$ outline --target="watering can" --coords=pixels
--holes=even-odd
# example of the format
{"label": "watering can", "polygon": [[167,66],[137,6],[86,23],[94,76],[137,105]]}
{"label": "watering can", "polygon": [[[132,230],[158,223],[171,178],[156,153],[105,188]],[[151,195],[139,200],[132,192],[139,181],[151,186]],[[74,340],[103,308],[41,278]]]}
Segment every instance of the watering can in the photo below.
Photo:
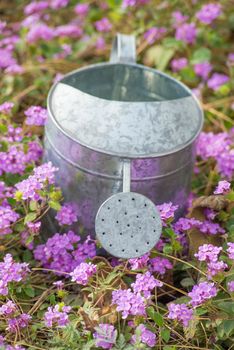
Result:
{"label": "watering can", "polygon": [[114,41],[109,62],[95,64],[73,71],[65,76],[51,88],[48,97],[48,119],[45,129],[45,150],[44,161],[50,161],[59,168],[56,180],[58,185],[62,188],[65,200],[76,203],[79,209],[79,225],[83,226],[87,234],[96,234],[103,247],[112,255],[123,258],[139,257],[150,250],[158,242],[162,228],[162,224],[156,205],[169,201],[178,206],[177,218],[184,212],[190,190],[191,175],[193,170],[195,155],[195,143],[203,124],[203,113],[197,99],[184,84],[161,72],[136,63],[135,36],[118,34]]}

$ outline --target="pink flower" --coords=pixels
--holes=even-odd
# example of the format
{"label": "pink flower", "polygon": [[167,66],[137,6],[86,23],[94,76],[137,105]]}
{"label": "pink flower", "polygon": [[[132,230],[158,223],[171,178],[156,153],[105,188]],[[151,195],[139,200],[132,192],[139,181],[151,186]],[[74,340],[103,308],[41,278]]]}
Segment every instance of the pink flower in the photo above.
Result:
{"label": "pink flower", "polygon": [[189,309],[186,304],[180,304],[170,303],[168,306],[169,313],[168,316],[169,319],[175,319],[182,322],[183,326],[186,327],[188,326],[190,321],[193,317],[193,310]]}
{"label": "pink flower", "polygon": [[204,80],[207,80],[208,76],[212,69],[212,65],[208,62],[200,62],[202,63],[198,63],[194,65],[194,69],[195,73],[199,76]]}
{"label": "pink flower", "polygon": [[70,273],[71,278],[72,276],[72,281],[82,285],[87,285],[90,278],[96,273],[97,269],[96,265],[92,264],[91,262],[87,263],[83,262],[85,263],[82,263],[75,268],[73,272]]}
{"label": "pink flower", "polygon": [[200,261],[213,262],[217,262],[219,253],[222,251],[222,247],[218,247],[211,244],[203,244],[203,245],[199,247],[198,251],[199,252],[193,255]]}
{"label": "pink flower", "polygon": [[180,58],[178,59],[174,59],[171,61],[171,65],[173,72],[176,72],[181,70],[187,66],[188,65],[188,61],[187,58]]}
{"label": "pink flower", "polygon": [[26,38],[29,43],[35,43],[40,40],[49,41],[54,38],[55,32],[54,34],[54,29],[49,27],[44,23],[35,23],[30,29],[28,33]]}
{"label": "pink flower", "polygon": [[122,318],[125,319],[130,315],[135,315],[144,316],[146,315],[145,308],[146,307],[144,298],[138,294],[133,293],[130,289],[126,290],[114,290],[112,293],[112,304],[118,305],[116,309],[118,312],[122,312]]}
{"label": "pink flower", "polygon": [[12,102],[4,102],[4,103],[0,105],[0,113],[3,113],[8,115],[8,113],[9,115],[14,105],[14,103]]}
{"label": "pink flower", "polygon": [[190,304],[193,306],[197,306],[216,296],[218,291],[214,283],[206,282],[202,282],[197,285],[193,286],[192,291],[188,293],[188,295],[191,299]]}
{"label": "pink flower", "polygon": [[149,264],[150,262],[150,271],[152,272],[156,272],[160,274],[160,275],[164,275],[168,269],[172,269],[173,267],[173,266],[169,260],[165,258],[157,257],[150,259]]}
{"label": "pink flower", "polygon": [[60,307],[59,305],[55,305],[54,307],[48,307],[48,309],[44,316],[44,321],[46,326],[49,327],[57,326],[60,327],[64,327],[68,325],[69,321],[68,317],[68,313],[71,309],[71,307],[69,306],[64,306]]}
{"label": "pink flower", "polygon": [[112,25],[109,20],[109,19],[105,17],[100,20],[95,22],[95,26],[97,30],[97,31],[102,32],[108,32],[112,29]]}
{"label": "pink flower", "polygon": [[138,258],[132,258],[128,260],[129,264],[131,265],[131,269],[134,270],[142,269],[143,268],[147,266],[147,263],[149,259],[149,253],[146,254]]}
{"label": "pink flower", "polygon": [[229,81],[229,77],[227,75],[218,73],[213,73],[213,74],[209,80],[207,82],[207,86],[211,89],[215,91],[219,90],[218,89]]}
{"label": "pink flower", "polygon": [[[150,347],[154,347],[156,344],[156,336],[153,332],[149,330],[142,324],[140,324],[136,329],[135,334],[132,336],[131,341],[132,344],[136,344],[140,339],[140,342],[149,346]],[[139,335],[140,332],[140,337]]]}
{"label": "pink flower", "polygon": [[229,242],[227,243],[228,247],[227,251],[229,259],[230,259],[234,260],[234,242]]}
{"label": "pink flower", "polygon": [[162,37],[166,32],[166,28],[162,27],[153,27],[149,29],[144,33],[144,37],[146,41],[150,44],[152,44],[157,40],[161,39]]}
{"label": "pink flower", "polygon": [[77,222],[78,219],[77,214],[77,209],[75,204],[73,203],[65,203],[57,213],[57,214],[55,217],[55,218],[59,223],[60,226],[65,225],[71,225],[76,222]]}
{"label": "pink flower", "polygon": [[228,289],[230,292],[234,292],[234,280],[232,281],[231,281],[227,283],[228,287]]}
{"label": "pink flower", "polygon": [[113,325],[107,324],[99,324],[99,326],[97,327],[95,327],[96,332],[93,335],[97,347],[101,347],[103,349],[111,349],[116,342],[117,336],[117,331],[114,327]]}
{"label": "pink flower", "polygon": [[24,113],[26,117],[27,117],[25,121],[26,125],[33,125],[40,126],[44,126],[48,116],[47,111],[47,109],[40,106],[30,106]]}
{"label": "pink flower", "polygon": [[203,5],[200,11],[197,12],[196,16],[199,20],[201,22],[205,24],[211,24],[216,18],[220,16],[222,12],[221,9],[221,5],[219,4],[212,3]]}
{"label": "pink flower", "polygon": [[218,185],[215,190],[214,193],[215,194],[225,194],[229,192],[230,190],[230,186],[231,186],[230,182],[229,182],[225,180],[221,181],[220,182],[219,180]]}
{"label": "pink flower", "polygon": [[194,44],[196,40],[197,32],[197,31],[196,27],[194,23],[185,23],[177,27],[175,37],[178,40],[184,41],[185,43],[190,44]]}
{"label": "pink flower", "polygon": [[88,14],[89,8],[89,4],[87,3],[80,3],[82,4],[77,4],[74,9],[74,10],[76,14],[81,16],[84,17]]}
{"label": "pink flower", "polygon": [[134,293],[139,294],[148,299],[151,297],[151,291],[156,287],[162,287],[163,283],[160,281],[154,278],[154,277],[148,270],[146,273],[142,274],[137,274],[135,282],[131,284],[131,286],[133,289]]}

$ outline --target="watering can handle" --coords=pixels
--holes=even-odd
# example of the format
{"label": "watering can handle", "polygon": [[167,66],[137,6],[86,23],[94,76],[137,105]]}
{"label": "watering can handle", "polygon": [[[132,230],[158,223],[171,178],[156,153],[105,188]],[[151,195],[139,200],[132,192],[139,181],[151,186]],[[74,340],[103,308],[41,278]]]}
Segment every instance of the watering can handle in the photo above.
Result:
{"label": "watering can handle", "polygon": [[135,36],[133,35],[127,35],[119,33],[118,32],[113,42],[110,58],[110,62],[113,63],[135,63],[136,61],[136,47]]}

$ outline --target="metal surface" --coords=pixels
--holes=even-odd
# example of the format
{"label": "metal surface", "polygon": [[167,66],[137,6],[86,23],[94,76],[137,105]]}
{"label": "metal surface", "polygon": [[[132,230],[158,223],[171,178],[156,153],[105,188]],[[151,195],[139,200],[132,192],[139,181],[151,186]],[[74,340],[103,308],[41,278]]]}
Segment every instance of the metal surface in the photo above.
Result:
{"label": "metal surface", "polygon": [[162,225],[160,215],[153,202],[144,196],[130,191],[131,179],[131,164],[129,160],[125,159],[123,162],[123,192],[112,196],[102,204],[98,211],[95,222],[95,227],[97,238],[108,252],[114,256],[121,258],[134,258],[142,255],[146,253],[154,247],[158,241],[160,237],[162,229]]}
{"label": "metal surface", "polygon": [[161,233],[162,227],[160,216],[156,208],[154,203],[141,194],[129,192],[115,194],[107,199],[100,208],[97,215],[95,224],[97,237],[106,251],[107,251],[114,256],[121,258],[132,258],[141,256],[153,248],[159,239]]}
{"label": "metal surface", "polygon": [[[156,204],[170,201],[180,206],[177,216],[183,213],[190,190],[190,180],[194,162],[195,142],[203,123],[203,115],[199,104],[189,89],[179,82],[160,72],[134,63],[121,63],[128,55],[127,37],[119,35],[113,48],[112,57],[115,62],[99,64],[80,69],[65,76],[63,80],[53,86],[48,97],[48,109],[49,115],[45,132],[45,148],[44,161],[50,160],[60,169],[56,176],[56,181],[62,188],[65,200],[76,202],[79,208],[79,225],[83,225],[85,234],[94,235],[95,216],[101,204],[112,195],[122,191],[123,182],[122,178],[123,160],[127,158],[131,159],[131,189],[148,197]],[[128,62],[133,62],[134,57],[132,45],[133,39],[131,39]],[[115,48],[119,48],[121,53],[114,54]],[[120,49],[124,41],[125,48]]]}

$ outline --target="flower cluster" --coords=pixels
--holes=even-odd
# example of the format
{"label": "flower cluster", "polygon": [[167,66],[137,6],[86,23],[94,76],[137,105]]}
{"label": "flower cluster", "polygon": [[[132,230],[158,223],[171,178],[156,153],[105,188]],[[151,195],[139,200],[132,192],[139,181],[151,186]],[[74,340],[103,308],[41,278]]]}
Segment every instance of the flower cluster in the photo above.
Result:
{"label": "flower cluster", "polygon": [[188,326],[190,321],[193,317],[193,310],[188,308],[189,307],[185,304],[180,304],[170,303],[168,306],[169,313],[168,316],[169,319],[174,319],[179,321],[182,322],[183,326],[186,327]]}
{"label": "flower cluster", "polygon": [[69,322],[68,313],[70,312],[71,308],[70,306],[61,306],[57,304],[53,307],[48,307],[48,309],[45,313],[44,318],[45,325],[48,327],[58,326],[59,327],[66,327]]}
{"label": "flower cluster", "polygon": [[216,262],[221,251],[222,251],[222,247],[218,247],[211,244],[205,244],[201,246],[200,246],[198,251],[199,252],[193,255],[200,261],[212,262]]}
{"label": "flower cluster", "polygon": [[14,105],[14,103],[10,102],[4,102],[4,103],[0,105],[0,113],[6,114],[6,115],[10,114],[11,111]]}
{"label": "flower cluster", "polygon": [[0,262],[0,294],[5,295],[9,294],[8,293],[8,284],[11,282],[18,282],[24,279],[27,274],[29,271],[28,264],[26,263],[18,263],[14,261],[11,255],[12,254],[6,254],[6,255],[3,262]]}
{"label": "flower cluster", "polygon": [[54,167],[53,166],[51,162],[49,162],[35,168],[34,167],[33,174],[28,177],[27,179],[20,182],[15,185],[15,186],[17,190],[16,194],[16,198],[21,198],[24,200],[30,199],[34,200],[38,201],[37,200],[41,199],[40,190],[41,190],[48,184],[53,184],[55,180],[55,173],[58,169]]}
{"label": "flower cluster", "polygon": [[178,205],[173,205],[173,203],[171,202],[167,203],[164,203],[160,205],[157,205],[157,209],[159,210],[161,219],[162,220],[164,225],[166,225],[167,221],[170,220],[174,219],[174,217],[175,213],[178,208]]}
{"label": "flower cluster", "polygon": [[138,294],[133,293],[130,289],[126,290],[114,290],[112,293],[112,304],[116,304],[117,306],[116,310],[119,312],[122,312],[122,318],[125,319],[130,315],[137,315],[144,316],[146,315],[145,308],[146,306],[144,298]]}
{"label": "flower cluster", "polygon": [[214,283],[208,282],[202,282],[197,285],[193,286],[192,291],[188,293],[188,295],[191,299],[190,304],[193,306],[197,306],[216,296],[218,291]]}
{"label": "flower cluster", "polygon": [[5,206],[0,206],[0,218],[1,216],[0,225],[0,236],[12,233],[12,224],[14,223],[18,220],[19,216],[19,214],[17,214],[14,210],[13,211],[9,205],[3,205]]}
{"label": "flower cluster", "polygon": [[219,181],[217,186],[214,192],[214,194],[224,194],[228,192],[229,192],[231,184],[229,184],[231,183],[225,180],[222,181]]}
{"label": "flower cluster", "polygon": [[131,343],[133,344],[137,344],[138,342],[139,341],[144,344],[148,345],[150,347],[154,347],[156,344],[156,334],[146,328],[143,324],[140,324],[136,329],[134,334],[131,339]]}
{"label": "flower cluster", "polygon": [[114,344],[116,343],[117,335],[117,331],[114,327],[113,325],[107,324],[102,324],[102,323],[97,326],[99,327],[95,327],[95,333],[93,333],[93,336],[95,340],[95,343],[97,347],[101,347],[103,349],[111,349]]}
{"label": "flower cluster", "polygon": [[46,124],[45,123],[47,119],[47,110],[44,108],[40,106],[32,106],[28,108],[24,113],[26,117],[25,123],[28,125],[42,126]]}
{"label": "flower cluster", "polygon": [[205,24],[211,24],[215,19],[221,15],[221,6],[220,4],[216,4],[210,3],[211,4],[206,4],[202,7],[200,11],[197,12],[196,16],[199,20],[201,22]]}
{"label": "flower cluster", "polygon": [[148,270],[146,273],[142,274],[137,274],[135,282],[131,284],[132,290],[133,288],[134,293],[142,295],[147,299],[151,297],[151,291],[156,287],[162,287],[163,283],[160,281],[154,278],[154,277]]}
{"label": "flower cluster", "polygon": [[149,253],[147,253],[142,256],[138,258],[132,258],[128,260],[128,261],[130,265],[132,270],[136,270],[141,269],[147,266],[147,263],[149,259]]}
{"label": "flower cluster", "polygon": [[168,259],[159,257],[155,257],[155,258],[150,259],[149,264],[150,271],[153,272],[160,273],[158,274],[163,275],[167,272],[166,271],[173,268],[173,266],[172,264]]}
{"label": "flower cluster", "polygon": [[10,318],[8,321],[8,325],[6,329],[7,330],[10,332],[15,333],[17,333],[19,330],[20,329],[26,328],[28,325],[28,324],[32,317],[29,315],[25,313],[23,313],[18,316],[13,318]]}
{"label": "flower cluster", "polygon": [[70,274],[71,278],[72,276],[72,281],[82,285],[87,285],[88,282],[90,278],[91,277],[96,273],[97,269],[96,265],[95,265],[90,262],[88,263],[82,263],[77,266]]}
{"label": "flower cluster", "polygon": [[229,242],[227,243],[228,247],[227,251],[229,259],[230,259],[234,260],[234,242]]}
{"label": "flower cluster", "polygon": [[72,272],[80,263],[84,262],[87,258],[91,258],[96,255],[96,251],[95,244],[88,238],[82,243],[77,244],[80,240],[80,236],[76,235],[73,231],[69,231],[69,232],[61,235],[57,233],[52,237],[48,239],[46,243],[37,246],[34,251],[35,260],[39,260],[44,267],[55,270],[59,273],[66,272]]}
{"label": "flower cluster", "polygon": [[76,222],[77,222],[78,219],[77,214],[77,209],[74,203],[65,203],[57,213],[55,217],[60,225],[71,225]]}

